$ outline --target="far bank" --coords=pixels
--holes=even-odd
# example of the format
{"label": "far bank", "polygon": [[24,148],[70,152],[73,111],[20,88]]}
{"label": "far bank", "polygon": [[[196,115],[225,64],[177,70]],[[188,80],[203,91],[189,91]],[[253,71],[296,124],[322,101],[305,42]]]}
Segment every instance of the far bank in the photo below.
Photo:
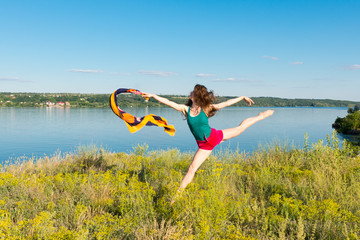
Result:
{"label": "far bank", "polygon": [[[109,108],[109,98],[110,94],[59,93],[10,93],[0,92],[0,107],[54,107],[101,108]],[[252,97],[255,103],[255,106],[262,107],[353,107],[356,105],[360,105],[360,102],[343,100],[323,99],[292,99],[272,97]],[[118,97],[118,105],[124,107],[165,107],[151,98],[147,103],[142,97],[132,94],[123,94]],[[185,103],[187,100],[187,96],[183,95],[161,95],[172,101],[179,103]],[[220,102],[234,97],[235,96],[219,96],[217,97]],[[245,107],[246,105],[243,101],[233,106]]]}

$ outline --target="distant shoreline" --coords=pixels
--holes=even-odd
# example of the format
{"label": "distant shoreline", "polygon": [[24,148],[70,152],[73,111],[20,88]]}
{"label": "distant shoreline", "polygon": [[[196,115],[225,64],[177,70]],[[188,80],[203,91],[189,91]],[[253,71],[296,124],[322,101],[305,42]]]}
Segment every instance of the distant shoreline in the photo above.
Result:
{"label": "distant shoreline", "polygon": [[[0,92],[0,107],[44,107],[48,106],[52,107],[91,108],[109,108],[109,98],[110,94],[87,94],[65,93],[18,93]],[[254,106],[263,107],[352,107],[356,105],[360,105],[360,102],[344,100],[320,99],[292,99],[273,97],[252,97],[255,103]],[[153,99],[151,99],[146,103],[142,97],[132,94],[123,94],[118,97],[118,104],[122,107],[143,107],[147,106],[152,107],[165,107]],[[184,104],[186,102],[187,96],[183,95],[161,95],[175,102]],[[218,96],[218,101],[221,102],[234,97],[232,96]],[[247,106],[245,102],[241,102],[234,105],[235,106]]]}

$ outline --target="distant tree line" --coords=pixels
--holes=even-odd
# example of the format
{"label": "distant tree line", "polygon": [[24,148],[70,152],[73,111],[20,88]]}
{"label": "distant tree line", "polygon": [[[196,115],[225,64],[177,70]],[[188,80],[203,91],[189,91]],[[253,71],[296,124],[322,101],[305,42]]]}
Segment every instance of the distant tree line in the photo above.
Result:
{"label": "distant tree line", "polygon": [[[110,94],[100,94],[66,93],[8,93],[2,92],[0,95],[0,107],[46,107],[50,103],[68,102],[71,107],[81,107],[104,108],[109,108],[109,98]],[[290,99],[270,97],[253,97],[256,106],[263,107],[349,107],[360,106],[359,102],[325,99]],[[122,107],[141,107],[145,106],[154,107],[164,107],[164,105],[151,98],[147,103],[141,96],[130,94],[123,94],[118,96],[118,105]],[[186,103],[189,96],[181,95],[160,95],[178,103]],[[217,101],[221,102],[233,98],[233,96],[219,96]],[[242,101],[232,106],[246,106],[246,103]]]}

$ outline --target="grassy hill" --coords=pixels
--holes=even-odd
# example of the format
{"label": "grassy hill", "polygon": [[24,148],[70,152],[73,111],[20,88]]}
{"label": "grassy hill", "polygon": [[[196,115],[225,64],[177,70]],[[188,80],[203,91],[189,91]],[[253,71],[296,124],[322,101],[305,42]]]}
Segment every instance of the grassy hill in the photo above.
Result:
{"label": "grassy hill", "polygon": [[237,152],[223,152],[212,156],[201,167],[193,181],[172,207],[169,203],[192,159],[192,153],[182,153],[175,149],[166,151],[148,152],[146,146],[136,147],[132,153],[112,153],[96,148],[80,149],[78,153],[72,155],[48,157],[36,160],[28,159],[21,163],[3,166],[0,175],[0,239],[7,239],[360,239],[360,159],[346,143],[341,148],[337,139],[333,137],[326,143],[320,142],[311,146],[305,145],[303,149],[295,149],[275,145],[267,149],[261,149],[251,155]]}

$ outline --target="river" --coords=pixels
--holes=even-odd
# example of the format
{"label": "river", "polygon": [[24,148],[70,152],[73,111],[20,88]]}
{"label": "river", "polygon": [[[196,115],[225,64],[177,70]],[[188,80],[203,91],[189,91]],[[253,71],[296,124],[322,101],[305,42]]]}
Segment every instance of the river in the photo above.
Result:
{"label": "river", "polygon": [[[152,113],[166,118],[169,124],[175,125],[176,131],[175,136],[170,136],[159,127],[146,127],[135,133],[130,133],[122,120],[109,109],[79,108],[0,108],[0,163],[11,162],[21,157],[25,158],[49,156],[58,153],[74,152],[81,146],[98,146],[112,152],[131,152],[137,145],[147,144],[150,150],[166,150],[170,148],[176,148],[184,152],[196,152],[196,144],[182,115],[171,108],[128,108],[124,110],[136,116],[142,117],[146,114]],[[307,133],[310,143],[317,142],[333,132],[331,125],[337,117],[344,117],[347,113],[347,108],[271,108],[275,110],[274,115],[252,126],[239,136],[223,143],[218,146],[216,150],[228,150],[252,152],[262,146],[267,146],[276,143],[293,145],[298,148],[303,146],[305,133]],[[245,118],[253,116],[269,108],[253,107],[229,107],[219,111],[214,117],[210,118],[210,125],[217,129],[231,128],[237,125]]]}

